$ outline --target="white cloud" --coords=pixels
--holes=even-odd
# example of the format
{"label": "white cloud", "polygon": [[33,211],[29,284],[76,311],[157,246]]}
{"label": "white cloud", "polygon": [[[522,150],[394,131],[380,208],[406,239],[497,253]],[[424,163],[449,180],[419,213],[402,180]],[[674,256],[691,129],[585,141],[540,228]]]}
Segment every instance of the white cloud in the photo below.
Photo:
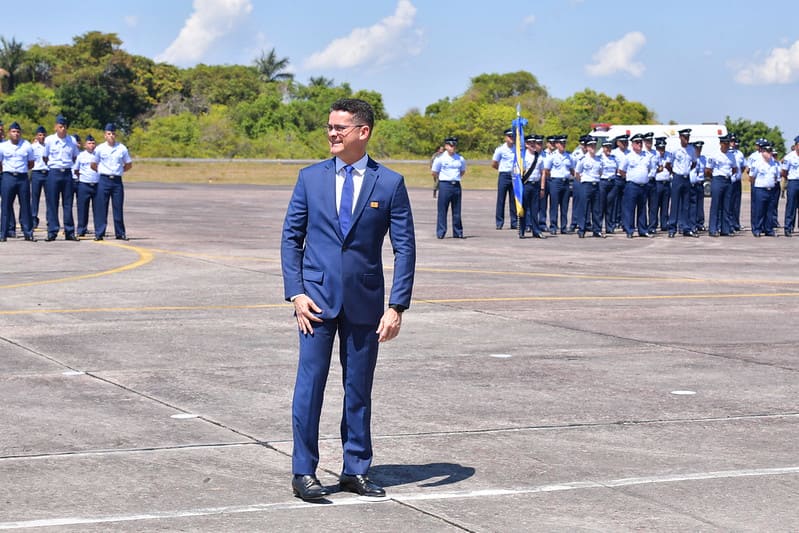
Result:
{"label": "white cloud", "polygon": [[735,80],[741,84],[752,85],[787,84],[799,80],[799,39],[788,48],[773,48],[766,59],[760,63],[747,66],[740,69],[735,76]]}
{"label": "white cloud", "polygon": [[211,46],[220,38],[234,30],[240,22],[244,21],[253,8],[250,0],[193,0],[194,11],[186,21],[178,36],[167,49],[156,57],[157,62],[166,62],[181,66],[188,66],[200,61]]}
{"label": "white cloud", "polygon": [[535,15],[530,15],[525,17],[522,21],[522,27],[525,28],[530,26],[534,24],[536,20],[536,19]]}
{"label": "white cloud", "polygon": [[596,63],[585,67],[587,74],[594,76],[605,76],[620,72],[626,72],[635,77],[640,77],[646,69],[642,62],[634,61],[634,57],[646,42],[645,36],[640,32],[630,32],[617,41],[612,41],[604,45],[600,49],[593,57]]}
{"label": "white cloud", "polygon": [[405,57],[409,55],[418,55],[421,51],[421,31],[414,27],[416,9],[410,0],[399,0],[395,12],[372,26],[365,28],[354,28],[348,36],[333,40],[324,50],[312,54],[304,63],[304,69],[354,68],[365,64],[385,64],[398,57]]}
{"label": "white cloud", "polygon": [[133,15],[128,15],[124,17],[124,21],[127,26],[133,28],[137,27],[138,25],[139,20],[137,16]]}

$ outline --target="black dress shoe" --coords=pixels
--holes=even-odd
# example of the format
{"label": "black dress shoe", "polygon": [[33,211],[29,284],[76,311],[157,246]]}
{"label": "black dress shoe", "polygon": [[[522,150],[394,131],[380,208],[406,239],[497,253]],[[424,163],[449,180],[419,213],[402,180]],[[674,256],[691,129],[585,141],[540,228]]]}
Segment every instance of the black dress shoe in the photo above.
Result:
{"label": "black dress shoe", "polygon": [[118,240],[128,241],[130,239],[126,236],[124,235],[121,235],[114,237]]}
{"label": "black dress shoe", "polygon": [[5,237],[0,237],[0,242],[7,242],[7,238]]}
{"label": "black dress shoe", "polygon": [[343,491],[347,491],[356,493],[362,496],[373,497],[385,497],[385,490],[381,487],[373,482],[365,475],[350,475],[342,474],[340,477],[340,489]]}
{"label": "black dress shoe", "polygon": [[48,235],[45,240],[47,242],[55,241],[56,237],[55,235]]}
{"label": "black dress shoe", "polygon": [[699,236],[698,234],[693,231],[687,231],[689,232],[684,232],[683,235],[687,237],[691,237],[698,238]]}
{"label": "black dress shoe", "polygon": [[323,486],[321,484],[315,475],[295,475],[292,480],[292,488],[295,496],[304,500],[308,501],[321,499],[329,495],[331,491]]}
{"label": "black dress shoe", "polygon": [[96,236],[94,237],[94,241],[103,241],[104,239],[104,238],[101,234],[100,236]]}
{"label": "black dress shoe", "polygon": [[25,235],[24,239],[25,241],[36,242],[37,240],[32,234],[30,235]]}
{"label": "black dress shoe", "polygon": [[70,235],[65,236],[65,240],[72,241],[79,241],[78,236],[77,238],[74,234],[70,234]]}

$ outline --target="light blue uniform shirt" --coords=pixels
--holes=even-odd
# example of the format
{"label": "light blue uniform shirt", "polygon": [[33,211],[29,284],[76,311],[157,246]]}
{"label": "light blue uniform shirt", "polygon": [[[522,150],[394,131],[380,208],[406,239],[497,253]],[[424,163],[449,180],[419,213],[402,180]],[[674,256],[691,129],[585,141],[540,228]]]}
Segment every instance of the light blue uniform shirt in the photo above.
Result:
{"label": "light blue uniform shirt", "polygon": [[780,169],[780,165],[773,159],[767,163],[762,157],[753,163],[749,170],[750,177],[755,177],[754,187],[771,188],[778,184]]}
{"label": "light blue uniform shirt", "polygon": [[[547,156],[546,151],[540,152],[535,166],[528,179],[529,182],[537,182],[541,180],[544,167],[544,163]],[[535,159],[535,153],[529,150],[526,150],[525,157],[525,173],[530,167]]]}
{"label": "light blue uniform shirt", "polygon": [[439,181],[460,182],[462,175],[466,170],[467,166],[466,161],[460,154],[455,153],[451,156],[446,152],[435,159],[432,166],[432,172],[437,172]]}
{"label": "light blue uniform shirt", "polygon": [[607,155],[603,153],[600,157],[602,162],[602,168],[601,179],[610,179],[616,176],[618,171],[619,167],[618,161],[616,157],[613,153]]}
{"label": "light blue uniform shirt", "polygon": [[[663,182],[671,180],[671,172],[666,167],[667,163],[671,164],[673,161],[673,154],[668,151],[664,151],[662,155],[658,152],[655,157],[656,169],[655,179],[658,181]],[[657,168],[661,168],[661,170],[657,172]]]}
{"label": "light blue uniform shirt", "polygon": [[47,164],[50,169],[72,169],[74,161],[79,153],[79,149],[73,137],[67,134],[62,140],[57,134],[52,134],[45,139],[45,147],[43,157],[48,159]]}
{"label": "light blue uniform shirt", "polygon": [[672,169],[674,174],[685,176],[689,174],[692,164],[697,158],[695,150],[693,146],[689,144],[688,146],[684,147],[681,146],[675,150]]}
{"label": "light blue uniform shirt", "polygon": [[569,153],[564,151],[563,153],[556,150],[547,157],[544,163],[544,168],[550,171],[550,176],[553,178],[570,178],[573,167],[573,163]]}
{"label": "light blue uniform shirt", "polygon": [[78,156],[76,162],[76,170],[78,171],[79,175],[78,181],[85,183],[99,183],[99,173],[91,168],[91,163],[94,163],[94,154],[84,150]]}
{"label": "light blue uniform shirt", "polygon": [[498,172],[511,172],[513,167],[514,159],[514,149],[506,144],[508,143],[504,143],[497,147],[493,155],[492,160],[498,162]]}
{"label": "light blue uniform shirt", "polygon": [[0,161],[2,164],[3,172],[24,173],[27,175],[29,161],[35,161],[35,156],[31,145],[27,140],[21,139],[15,145],[9,140],[0,143]]}
{"label": "light blue uniform shirt", "polygon": [[732,177],[732,181],[740,181],[742,177],[742,171],[745,165],[745,159],[742,152],[740,150],[731,148],[729,152],[732,154],[735,160],[737,168]]}
{"label": "light blue uniform shirt", "polygon": [[611,153],[616,159],[618,165],[618,169],[621,170],[627,156],[627,155],[631,153],[631,149],[623,150],[618,147],[611,151]]}
{"label": "light blue uniform shirt", "polygon": [[124,169],[124,164],[133,162],[126,147],[122,143],[116,142],[113,147],[105,142],[96,147],[94,154],[94,162],[97,163],[97,172],[102,175],[122,176]]}
{"label": "light blue uniform shirt", "polygon": [[729,150],[728,152],[711,155],[707,160],[707,168],[711,170],[712,176],[721,176],[731,178],[736,171],[736,167],[735,156]]}
{"label": "light blue uniform shirt", "polygon": [[658,163],[657,165],[658,157],[658,152],[654,149],[648,149],[644,148],[644,151],[649,154],[650,160],[649,179],[652,180],[655,176],[657,171]]}
{"label": "light blue uniform shirt", "polygon": [[643,150],[639,153],[631,152],[627,154],[625,160],[620,169],[626,172],[626,181],[638,184],[645,184],[649,182],[650,155]]}
{"label": "light blue uniform shirt", "polygon": [[37,141],[35,141],[31,144],[35,157],[34,165],[32,170],[43,171],[49,170],[47,164],[44,162],[43,157],[45,150],[45,146]]}
{"label": "light blue uniform shirt", "polygon": [[799,180],[799,155],[795,150],[786,155],[782,162],[782,170],[787,171],[787,180]]}
{"label": "light blue uniform shirt", "polygon": [[707,159],[705,155],[701,155],[696,158],[696,164],[694,168],[690,170],[689,175],[689,180],[690,184],[695,185],[704,181],[704,174],[707,164]]}
{"label": "light blue uniform shirt", "polygon": [[576,165],[576,172],[580,177],[581,182],[589,183],[598,182],[603,170],[603,164],[601,158],[596,155],[592,157],[587,154],[585,154]]}

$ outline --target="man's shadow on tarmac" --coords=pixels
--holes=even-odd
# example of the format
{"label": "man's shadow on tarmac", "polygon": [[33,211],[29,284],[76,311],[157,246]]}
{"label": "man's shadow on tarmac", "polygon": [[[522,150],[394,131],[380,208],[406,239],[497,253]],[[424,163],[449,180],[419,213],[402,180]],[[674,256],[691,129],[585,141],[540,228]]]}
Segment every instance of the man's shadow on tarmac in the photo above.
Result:
{"label": "man's shadow on tarmac", "polygon": [[422,465],[392,464],[373,465],[370,469],[370,477],[383,486],[392,486],[417,483],[427,480],[436,480],[421,484],[420,487],[436,487],[460,482],[474,475],[476,469],[453,463],[430,463]]}

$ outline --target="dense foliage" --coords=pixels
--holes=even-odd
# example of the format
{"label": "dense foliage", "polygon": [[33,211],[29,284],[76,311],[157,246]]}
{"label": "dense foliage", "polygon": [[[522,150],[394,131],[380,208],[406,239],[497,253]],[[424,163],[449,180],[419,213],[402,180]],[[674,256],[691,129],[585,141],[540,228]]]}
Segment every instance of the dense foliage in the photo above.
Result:
{"label": "dense foliage", "polygon": [[[25,48],[22,43],[0,37],[0,116],[7,123],[16,119],[28,135],[39,123],[50,129],[58,112],[69,118],[72,132],[100,134],[103,124],[113,120],[124,133],[124,141],[138,157],[319,158],[328,154],[323,128],[330,103],[340,97],[360,97],[374,104],[378,121],[370,151],[381,158],[426,158],[445,136],[454,135],[461,139],[461,151],[475,159],[487,158],[501,139],[501,134],[515,116],[518,103],[529,122],[529,130],[544,134],[567,133],[572,144],[596,122],[625,123],[654,123],[655,114],[640,103],[586,89],[563,100],[551,97],[531,72],[477,75],[463,96],[438,100],[421,111],[413,109],[400,118],[389,119],[380,94],[373,91],[353,91],[349,85],[319,76],[302,85],[286,70],[290,60],[278,57],[274,49],[255,58],[252,65],[199,65],[185,70],[125,52],[117,35],[92,31],[74,38],[71,45],[38,44]],[[763,136],[782,144],[781,132],[762,123],[727,119],[727,125],[747,141]]]}

